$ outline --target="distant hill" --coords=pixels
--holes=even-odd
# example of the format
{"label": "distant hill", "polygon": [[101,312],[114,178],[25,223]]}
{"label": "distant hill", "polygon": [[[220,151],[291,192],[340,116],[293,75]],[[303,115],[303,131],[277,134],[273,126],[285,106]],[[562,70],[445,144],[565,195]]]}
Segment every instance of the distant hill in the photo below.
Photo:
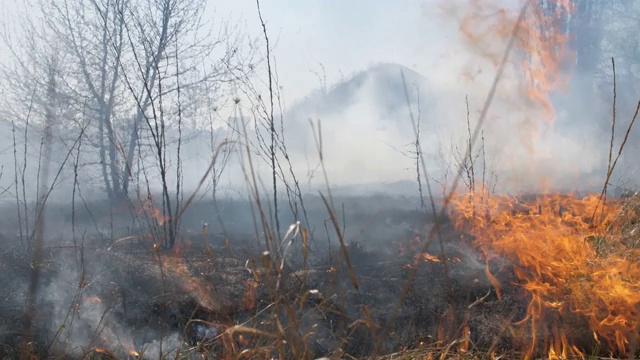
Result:
{"label": "distant hill", "polygon": [[[412,194],[415,190],[415,134],[411,123],[410,110],[415,119],[421,118],[421,145],[431,179],[441,179],[464,150],[467,130],[465,105],[466,89],[437,86],[425,76],[402,65],[385,63],[369,67],[325,89],[318,89],[288,107],[283,115],[285,143],[294,170],[304,192],[314,192],[324,181],[310,121],[321,122],[324,163],[332,187],[341,193],[365,195],[375,192],[401,194]],[[491,113],[483,128],[487,135],[485,144],[488,168],[498,177],[501,191],[537,190],[541,179],[552,181],[554,188],[589,188],[593,178],[597,186],[601,186],[602,160],[606,158],[608,142],[598,140],[607,129],[575,125],[575,119],[588,118],[587,108],[572,110],[581,102],[577,99],[556,97],[558,102],[567,106],[570,111],[558,106],[560,114],[556,129],[541,142],[533,154],[527,147],[527,128],[519,125],[529,114],[528,104],[521,104],[518,96],[494,99]],[[470,98],[472,125],[476,120],[485,94],[472,89]],[[616,170],[630,172],[637,168],[630,157],[623,156]],[[410,105],[408,106],[401,74],[405,76]],[[626,149],[632,154],[633,147]],[[288,166],[283,172],[288,173]]]}
{"label": "distant hill", "polygon": [[[325,92],[317,90],[289,108],[286,114],[286,118],[294,122],[306,116],[338,115],[359,102],[368,101],[373,101],[382,115],[390,115],[401,109],[406,108],[407,103],[401,73],[404,73],[408,91],[412,97],[416,96],[416,87],[419,87],[421,92],[426,96],[430,85],[426,77],[402,65],[385,63],[376,65],[358,73],[346,80],[333,86]],[[410,99],[415,102],[415,98]]]}
{"label": "distant hill", "polygon": [[373,184],[387,184],[402,180],[411,179],[415,176],[408,170],[412,161],[407,154],[413,150],[410,146],[415,137],[410,118],[405,89],[401,74],[404,74],[412,111],[416,120],[420,112],[422,120],[421,133],[425,135],[434,134],[430,129],[435,122],[427,120],[436,106],[433,87],[426,77],[404,66],[396,64],[380,64],[362,71],[324,91],[317,90],[287,109],[284,115],[286,144],[297,169],[312,168],[317,165],[318,156],[309,120],[320,121],[322,126],[323,153],[327,170],[335,185],[364,183]]}
{"label": "distant hill", "polygon": [[[415,137],[401,73],[404,74],[412,112],[415,118],[421,117],[421,138],[423,149],[435,146],[438,134],[435,130],[437,105],[434,87],[426,77],[404,66],[397,64],[379,64],[359,72],[348,78],[323,90],[318,89],[288,107],[283,115],[285,144],[292,166],[303,192],[314,193],[325,186],[312,128],[308,120],[321,121],[324,164],[332,187],[339,193],[365,195],[376,193],[392,193],[398,195],[412,195],[417,191],[415,168],[414,145]],[[260,176],[267,180],[271,170],[268,163],[259,161],[254,164],[260,167]],[[234,175],[229,177],[237,179],[242,173],[238,166],[228,165]],[[249,139],[257,146],[255,127],[249,126]],[[281,159],[284,175],[289,177],[289,166]],[[265,157],[269,148],[261,148],[255,153]],[[261,137],[268,142],[266,131]],[[278,123],[281,116],[276,115]]]}

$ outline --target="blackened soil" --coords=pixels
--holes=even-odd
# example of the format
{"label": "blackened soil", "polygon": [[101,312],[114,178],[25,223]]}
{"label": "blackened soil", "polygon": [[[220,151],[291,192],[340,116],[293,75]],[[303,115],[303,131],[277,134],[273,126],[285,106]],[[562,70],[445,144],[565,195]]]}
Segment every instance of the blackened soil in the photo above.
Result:
{"label": "blackened soil", "polygon": [[[305,260],[299,247],[290,251],[281,276],[269,266],[271,259],[254,250],[228,247],[223,244],[201,246],[185,241],[171,251],[155,249],[151,243],[122,241],[116,245],[94,242],[84,247],[46,247],[40,269],[38,311],[34,318],[32,337],[35,351],[44,358],[59,357],[75,358],[95,348],[107,349],[117,357],[126,358],[127,351],[148,349],[145,357],[154,358],[162,338],[165,353],[180,346],[186,356],[199,343],[198,351],[219,354],[230,347],[218,337],[223,330],[238,324],[276,335],[281,327],[290,339],[303,338],[313,358],[335,354],[337,349],[354,357],[371,355],[378,343],[382,354],[458,338],[464,326],[468,327],[473,345],[479,349],[507,349],[522,341],[526,333],[514,331],[510,324],[525,317],[526,303],[510,275],[508,264],[500,264],[503,270],[491,269],[503,285],[500,301],[486,278],[484,262],[464,241],[464,237],[454,236],[451,229],[444,229],[446,262],[422,257],[424,239],[407,238],[388,244],[395,249],[370,250],[358,243],[348,244],[350,266],[341,251],[335,249],[332,253],[311,253]],[[17,245],[3,247],[0,255],[0,358],[14,358],[22,341],[22,320],[32,266],[23,249]],[[245,333],[232,339],[237,349],[273,346],[273,339]],[[436,244],[425,247],[429,255],[439,254]]]}

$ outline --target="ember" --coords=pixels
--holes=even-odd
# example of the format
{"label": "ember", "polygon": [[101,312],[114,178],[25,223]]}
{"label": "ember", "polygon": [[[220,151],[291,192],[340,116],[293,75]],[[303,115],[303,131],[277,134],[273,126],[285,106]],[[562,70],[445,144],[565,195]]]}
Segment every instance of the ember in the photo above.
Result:
{"label": "ember", "polygon": [[428,253],[423,253],[422,256],[425,260],[433,262],[440,262],[440,259]]}
{"label": "ember", "polygon": [[96,304],[102,302],[102,301],[99,297],[95,296],[91,296],[93,297],[89,297],[86,299],[89,303]]}

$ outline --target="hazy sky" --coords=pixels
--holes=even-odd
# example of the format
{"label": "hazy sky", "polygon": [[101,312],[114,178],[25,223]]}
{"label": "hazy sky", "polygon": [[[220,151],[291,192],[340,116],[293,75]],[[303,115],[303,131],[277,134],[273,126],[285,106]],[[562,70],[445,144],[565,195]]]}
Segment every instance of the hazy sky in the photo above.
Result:
{"label": "hazy sky", "polygon": [[[445,70],[448,61],[457,58],[452,47],[456,42],[454,38],[459,35],[459,19],[450,11],[445,11],[442,7],[464,9],[469,1],[459,0],[350,0],[315,0],[311,1],[289,0],[262,0],[261,7],[273,46],[279,77],[289,104],[320,85],[316,73],[322,72],[320,63],[325,67],[328,86],[373,64],[387,62],[402,64],[428,76],[432,81],[449,83],[461,74]],[[255,0],[218,0],[209,2],[205,11],[209,20],[217,21],[228,19],[232,23],[241,23],[241,27],[251,36],[261,36],[261,29]],[[1,0],[0,5],[0,19],[3,24],[11,23],[17,16],[16,10],[25,0]],[[1,61],[6,61],[6,47],[0,42]]]}
{"label": "hazy sky", "polygon": [[[458,21],[443,15],[442,4],[452,2],[440,0],[355,0],[351,1],[329,0],[306,1],[294,0],[262,0],[261,7],[273,47],[280,84],[283,88],[286,103],[290,105],[321,85],[318,76],[324,66],[328,87],[359,72],[376,63],[399,63],[425,75],[433,82],[455,82],[462,70],[443,71],[443,66],[449,66],[442,56],[452,56],[450,36],[458,36]],[[239,23],[241,30],[253,37],[262,37],[262,32],[255,0],[219,0],[207,2],[206,17],[213,22],[227,20],[232,24]],[[0,0],[1,22],[10,25],[18,19],[18,8],[22,8],[23,1],[35,1],[39,0]],[[6,61],[7,49],[0,44],[3,60]],[[368,114],[358,113],[354,118],[368,118]],[[456,4],[465,4],[466,0],[456,0]]]}
{"label": "hazy sky", "polygon": [[[261,4],[263,14],[274,50],[278,75],[288,106],[321,85],[316,73],[322,73],[321,63],[326,71],[326,79],[329,86],[377,63],[389,62],[404,65],[426,76],[437,91],[438,103],[444,112],[437,119],[439,127],[452,123],[464,124],[464,95],[470,95],[473,120],[487,93],[495,73],[495,65],[486,57],[486,53],[501,54],[505,46],[505,39],[488,38],[481,42],[463,38],[460,31],[460,20],[471,12],[470,0],[263,0]],[[585,136],[576,133],[577,140],[553,138],[553,152],[550,145],[541,145],[542,151],[519,154],[513,147],[522,147],[523,140],[516,136],[524,113],[531,109],[517,96],[518,72],[522,69],[513,69],[501,81],[501,94],[497,95],[491,110],[493,116],[503,116],[501,121],[491,120],[486,126],[497,152],[511,154],[514,160],[503,164],[505,171],[514,172],[517,167],[532,168],[531,163],[522,160],[522,156],[533,154],[542,167],[558,163],[549,159],[563,155],[569,163],[578,168],[573,173],[592,170],[590,164],[575,164],[574,155],[584,153],[584,145],[579,140]],[[252,37],[262,36],[255,0],[210,0],[205,12],[212,21],[228,20],[232,23],[241,23],[240,28]],[[28,0],[0,0],[0,9],[3,21],[16,18],[16,5]],[[508,6],[512,8],[521,2],[512,0],[490,0],[497,7]],[[355,114],[354,118],[367,119],[366,112]],[[0,43],[0,52],[6,57],[6,51]],[[470,73],[474,77],[471,81],[463,75]],[[380,146],[378,141],[370,146]],[[547,172],[557,172],[555,167]],[[370,167],[379,167],[378,162]]]}
{"label": "hazy sky", "polygon": [[[320,63],[325,66],[328,85],[372,64],[382,62],[392,62],[401,64],[423,73],[430,73],[440,56],[446,52],[447,32],[442,26],[448,19],[440,17],[442,0],[354,0],[350,1],[334,0],[315,0],[311,1],[289,0],[262,0],[261,6],[272,42],[276,42],[274,52],[281,82],[289,102],[319,86],[318,78],[313,72],[321,72]],[[207,15],[215,21],[225,18],[233,21],[240,21],[248,33],[258,37],[261,31],[255,0],[218,0],[208,2]],[[0,7],[3,24],[16,13],[16,8],[25,0],[1,0]],[[0,44],[0,52],[4,61],[6,54],[5,44]],[[455,21],[448,24],[456,27]]]}
{"label": "hazy sky", "polygon": [[[271,0],[262,2],[261,6],[272,41],[277,41],[275,53],[279,75],[289,102],[319,86],[318,78],[313,72],[321,73],[320,63],[325,67],[328,85],[334,83],[370,65],[379,62],[397,62],[427,75],[439,56],[444,53],[447,38],[434,20],[438,8],[435,4],[442,1],[412,0],[354,0],[350,1],[336,0],[308,1],[292,0]],[[235,18],[242,18],[251,34],[259,34],[260,29],[255,0],[222,0],[210,2],[211,10],[216,7],[218,16],[229,14]]]}

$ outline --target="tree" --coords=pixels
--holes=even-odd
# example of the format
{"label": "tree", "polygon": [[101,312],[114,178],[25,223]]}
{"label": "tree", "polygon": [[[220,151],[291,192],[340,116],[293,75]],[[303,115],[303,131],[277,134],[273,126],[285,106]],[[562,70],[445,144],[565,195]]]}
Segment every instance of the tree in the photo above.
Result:
{"label": "tree", "polygon": [[204,107],[214,102],[209,100],[224,96],[225,85],[232,80],[230,72],[239,69],[251,69],[252,53],[243,53],[245,39],[237,28],[221,22],[217,34],[203,16],[207,0],[62,0],[53,2],[37,0],[34,4],[27,3],[24,10],[30,13],[21,24],[22,33],[14,38],[7,32],[3,38],[12,50],[13,66],[2,68],[2,75],[6,79],[7,107],[11,119],[21,121],[27,98],[43,89],[45,65],[42,60],[50,44],[57,44],[60,61],[59,97],[69,104],[61,134],[72,137],[78,133],[86,121],[91,120],[91,125],[86,132],[88,142],[96,151],[92,159],[83,164],[91,168],[87,173],[95,174],[97,169],[106,194],[110,200],[120,202],[127,199],[132,190],[131,182],[151,156],[167,191],[168,161],[167,146],[177,143],[184,132],[206,126],[202,113],[207,111]]}
{"label": "tree", "polygon": [[[603,134],[610,131],[613,96],[613,77],[611,59],[615,58],[616,76],[616,110],[618,121],[626,125],[631,120],[640,95],[640,89],[637,85],[640,75],[640,40],[636,34],[640,28],[640,4],[630,0],[613,0],[609,1],[583,0],[573,2],[575,6],[574,14],[568,20],[568,27],[572,40],[572,47],[576,54],[576,72],[582,76],[581,81],[589,85],[589,90],[584,92],[584,85],[577,87],[581,102],[585,104],[591,104],[587,120],[594,121]],[[616,135],[621,138],[625,133],[619,130]],[[628,159],[632,161],[628,166],[636,166],[632,159]],[[639,129],[632,129],[633,133],[638,134]],[[625,164],[618,168],[626,168]],[[630,142],[631,147],[637,146]]]}

